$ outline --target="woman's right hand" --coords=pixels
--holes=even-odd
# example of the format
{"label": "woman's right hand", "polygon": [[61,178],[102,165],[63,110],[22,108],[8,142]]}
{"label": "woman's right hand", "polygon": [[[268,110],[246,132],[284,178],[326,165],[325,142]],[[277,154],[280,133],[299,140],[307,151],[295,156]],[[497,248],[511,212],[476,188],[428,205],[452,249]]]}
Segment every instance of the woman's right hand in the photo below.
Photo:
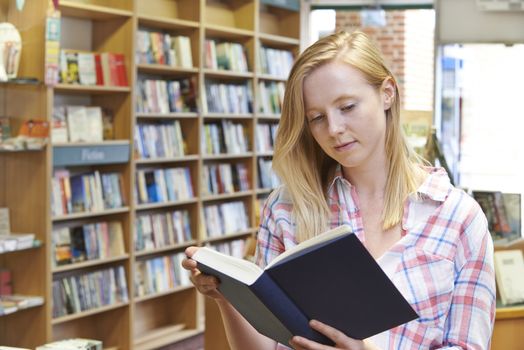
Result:
{"label": "woman's right hand", "polygon": [[190,271],[191,274],[190,279],[199,292],[209,297],[220,300],[224,299],[223,297],[217,289],[219,282],[216,277],[204,274],[197,269],[197,262],[191,258],[195,252],[200,248],[192,246],[185,249],[186,258],[182,262],[182,267]]}

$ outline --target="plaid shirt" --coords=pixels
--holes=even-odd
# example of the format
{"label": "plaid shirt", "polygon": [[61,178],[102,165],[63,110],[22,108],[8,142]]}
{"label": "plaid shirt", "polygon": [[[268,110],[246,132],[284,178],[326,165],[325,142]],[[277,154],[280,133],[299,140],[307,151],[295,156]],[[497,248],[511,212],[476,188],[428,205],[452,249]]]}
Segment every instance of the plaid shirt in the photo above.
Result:
{"label": "plaid shirt", "polygon": [[[429,175],[418,191],[418,196],[412,195],[406,200],[402,225],[402,238],[377,260],[381,267],[418,314],[420,318],[372,337],[372,342],[381,349],[401,350],[410,349],[489,349],[495,314],[495,283],[493,263],[493,244],[488,230],[485,216],[475,201],[462,191],[453,187],[443,169],[428,168]],[[284,251],[296,245],[293,222],[291,216],[292,204],[286,196],[285,189],[281,186],[269,196],[262,211],[262,219],[258,235],[257,263],[263,267]],[[358,196],[355,188],[338,172],[328,190],[328,201],[332,214],[330,224],[332,228],[342,224],[348,224],[360,240],[365,244],[362,217],[358,207]],[[289,349],[280,343],[276,349]]]}

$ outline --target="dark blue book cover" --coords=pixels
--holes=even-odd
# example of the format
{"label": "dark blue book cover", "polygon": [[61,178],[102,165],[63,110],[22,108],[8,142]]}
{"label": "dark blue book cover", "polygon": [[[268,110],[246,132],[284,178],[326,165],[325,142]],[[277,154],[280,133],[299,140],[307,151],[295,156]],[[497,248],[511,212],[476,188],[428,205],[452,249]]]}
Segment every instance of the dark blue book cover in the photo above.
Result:
{"label": "dark blue book cover", "polygon": [[220,281],[219,290],[230,303],[261,333],[283,344],[287,344],[293,335],[300,335],[320,343],[332,345],[330,340],[309,327],[308,320],[315,319],[331,326],[356,339],[363,339],[418,318],[416,313],[400,293],[367,250],[347,226],[342,226],[318,236],[308,243],[304,242],[280,257],[263,270],[254,264],[241,259],[230,257],[207,248],[200,248],[193,257],[198,263],[198,268],[204,273],[216,276]]}

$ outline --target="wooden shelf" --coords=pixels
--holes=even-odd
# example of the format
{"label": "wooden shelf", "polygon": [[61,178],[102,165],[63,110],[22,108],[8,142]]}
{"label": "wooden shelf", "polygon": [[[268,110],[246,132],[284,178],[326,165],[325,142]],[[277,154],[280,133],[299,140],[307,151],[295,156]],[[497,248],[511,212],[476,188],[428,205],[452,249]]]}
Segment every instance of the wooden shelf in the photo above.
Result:
{"label": "wooden shelf", "polygon": [[89,85],[84,85],[62,84],[57,84],[54,89],[57,93],[82,94],[104,94],[123,93],[127,93],[131,91],[130,87],[105,86]]}
{"label": "wooden shelf", "polygon": [[252,190],[248,190],[246,191],[236,192],[210,195],[202,196],[202,201],[214,201],[228,199],[245,197],[250,196],[253,194]]}
{"label": "wooden shelf", "polygon": [[192,240],[190,241],[189,241],[173,245],[166,246],[150,250],[140,251],[135,251],[135,257],[139,258],[140,257],[152,255],[160,253],[166,252],[183,249],[190,246],[199,244],[196,240]]}
{"label": "wooden shelf", "polygon": [[40,303],[24,307],[16,307],[16,310],[12,310],[7,312],[8,313],[2,313],[2,311],[0,311],[0,317],[5,317],[32,309],[44,305],[45,301]]}
{"label": "wooden shelf", "polygon": [[195,287],[191,284],[192,285],[179,286],[175,288],[166,291],[155,293],[149,295],[137,297],[133,298],[136,303],[142,302],[153,299],[172,294],[194,288]]}
{"label": "wooden shelf", "polygon": [[216,25],[206,24],[204,26],[206,38],[210,38],[217,37],[224,39],[245,40],[246,38],[250,38],[254,36],[254,32],[249,30],[242,29],[231,27]]}
{"label": "wooden shelf", "polygon": [[125,260],[129,258],[129,254],[125,254],[125,255],[114,257],[103,259],[90,260],[77,263],[73,263],[65,265],[57,266],[52,269],[52,273],[55,274],[68,271],[85,268],[87,267],[103,265],[112,263]]}
{"label": "wooden shelf", "polygon": [[280,119],[280,114],[274,114],[270,115],[266,114],[256,114],[256,118],[260,120],[275,121],[279,121]]}
{"label": "wooden shelf", "polygon": [[182,76],[187,76],[195,74],[199,72],[198,68],[188,68],[158,64],[138,64],[137,67],[139,73],[161,74],[165,75]]}
{"label": "wooden shelf", "polygon": [[209,69],[205,68],[207,69],[203,69],[203,72],[208,78],[219,79],[236,80],[251,79],[254,77],[254,73],[250,72],[239,72],[227,70],[219,70]]}
{"label": "wooden shelf", "polygon": [[232,154],[228,154],[208,155],[203,155],[202,158],[204,160],[213,160],[230,159],[234,159],[249,158],[253,156],[253,152],[246,152],[248,153]]}
{"label": "wooden shelf", "polygon": [[199,155],[187,155],[187,156],[168,158],[162,158],[140,159],[136,159],[135,162],[138,165],[150,164],[165,163],[183,162],[190,161],[194,161],[199,159]]}
{"label": "wooden shelf", "polygon": [[52,217],[52,221],[55,222],[79,219],[97,217],[102,216],[107,216],[117,214],[125,213],[129,212],[129,207],[121,207],[123,208],[110,209],[102,211],[92,212],[75,213],[59,216]]}
{"label": "wooden shelf", "polygon": [[274,189],[272,188],[265,188],[261,189],[257,189],[256,192],[257,195],[262,195],[271,193]]}
{"label": "wooden shelf", "polygon": [[267,45],[281,47],[297,46],[301,43],[299,39],[289,37],[270,34],[263,33],[259,33],[259,38],[262,43]]}
{"label": "wooden shelf", "polygon": [[187,200],[175,201],[156,203],[140,204],[136,206],[136,210],[145,210],[162,208],[166,208],[174,206],[178,206],[197,203],[197,198]]}
{"label": "wooden shelf", "polygon": [[167,113],[163,114],[155,113],[138,113],[138,111],[135,115],[136,118],[141,119],[193,119],[198,118],[198,114],[195,112],[183,112]]}
{"label": "wooden shelf", "polygon": [[139,338],[135,339],[134,345],[134,349],[139,350],[149,350],[154,349],[190,338],[197,335],[202,333],[204,330],[194,329],[180,329],[179,324],[174,326],[168,326],[154,330],[144,335]]}
{"label": "wooden shelf", "polygon": [[20,249],[6,251],[2,251],[1,250],[0,255],[4,254],[8,254],[22,252],[28,251],[34,249],[39,248],[43,245],[41,241],[35,239],[33,243],[33,246]]}
{"label": "wooden shelf", "polygon": [[524,305],[516,305],[518,306],[497,307],[496,312],[496,318],[497,320],[506,319],[519,319],[524,318]]}
{"label": "wooden shelf", "polygon": [[73,1],[61,0],[60,3],[59,8],[63,17],[75,17],[88,19],[95,20],[109,20],[119,18],[128,18],[132,17],[133,13],[132,11],[117,9],[110,7],[87,4],[77,2]]}
{"label": "wooden shelf", "polygon": [[199,23],[197,22],[179,19],[166,18],[162,17],[157,17],[146,15],[137,15],[139,26],[144,26],[152,28],[165,29],[188,29],[186,28],[199,29]]}
{"label": "wooden shelf", "polygon": [[128,301],[125,303],[118,303],[111,305],[106,306],[92,309],[69,315],[56,318],[52,319],[52,325],[56,325],[67,322],[86,317],[113,310],[124,307],[129,305]]}
{"label": "wooden shelf", "polygon": [[[21,32],[24,48],[18,76],[38,77],[36,84],[10,82],[0,83],[0,92],[4,93],[3,113],[14,118],[13,127],[17,127],[26,119],[52,120],[56,107],[70,105],[98,106],[111,112],[114,140],[92,143],[51,143],[41,150],[0,151],[0,205],[12,207],[12,227],[21,232],[33,232],[46,249],[29,249],[1,254],[2,266],[10,269],[18,292],[43,296],[47,305],[0,318],[3,342],[23,348],[33,348],[55,339],[85,337],[102,340],[106,346],[130,350],[158,348],[202,333],[202,303],[194,286],[184,286],[142,297],[134,297],[135,266],[145,260],[182,252],[186,247],[244,239],[256,232],[255,204],[259,197],[271,190],[253,188],[247,191],[217,195],[201,196],[203,167],[212,163],[245,163],[249,183],[258,184],[257,157],[272,155],[250,151],[239,154],[202,154],[202,125],[229,120],[241,124],[249,140],[248,150],[255,150],[255,133],[259,123],[278,123],[280,115],[208,113],[195,109],[190,112],[164,113],[137,113],[136,82],[143,77],[167,80],[190,79],[195,91],[182,90],[182,95],[191,94],[200,103],[207,81],[243,85],[260,81],[286,82],[286,78],[260,74],[259,55],[260,44],[271,48],[290,50],[295,56],[299,50],[298,32],[300,16],[295,12],[255,0],[60,0],[62,47],[81,51],[122,53],[125,58],[125,68],[129,87],[70,84],[47,85],[43,83],[47,0],[31,0],[19,11],[13,9],[15,1],[7,1],[1,12],[7,15],[5,19],[17,27],[28,29]],[[130,302],[111,305],[53,319],[53,280],[115,266],[124,268]],[[54,169],[64,169],[73,175],[89,171],[118,173],[121,190],[128,206],[93,212],[72,213],[52,217],[51,198],[57,199],[56,185],[53,181]],[[121,223],[125,254],[117,257],[84,261],[70,265],[54,266],[53,231],[112,221]],[[177,166],[189,167],[195,197],[187,200],[157,203],[137,204],[134,194],[138,171],[146,168],[163,169]],[[136,216],[169,213],[176,210],[186,210],[193,240],[148,251],[135,252]],[[139,64],[135,61],[137,32],[141,29],[189,37],[193,63],[191,68],[174,67],[157,64]],[[168,158],[135,159],[134,146],[135,126],[139,124],[160,124],[179,122],[188,155]],[[203,205],[226,203],[239,200],[244,203],[249,222],[247,230],[202,240],[205,231]],[[249,72],[206,69],[204,43],[208,39],[238,43],[245,49]],[[213,337],[219,321],[211,314],[206,314],[209,335]],[[210,348],[222,348],[219,338],[211,338]],[[257,106],[257,95],[252,91],[252,106]],[[31,329],[31,336],[17,330]],[[66,186],[60,194],[66,195]]]}
{"label": "wooden shelf", "polygon": [[274,153],[273,151],[268,151],[270,152],[257,152],[256,155],[258,157],[272,157]]}
{"label": "wooden shelf", "polygon": [[253,118],[253,114],[237,114],[217,113],[208,113],[201,116],[205,119],[251,119]]}

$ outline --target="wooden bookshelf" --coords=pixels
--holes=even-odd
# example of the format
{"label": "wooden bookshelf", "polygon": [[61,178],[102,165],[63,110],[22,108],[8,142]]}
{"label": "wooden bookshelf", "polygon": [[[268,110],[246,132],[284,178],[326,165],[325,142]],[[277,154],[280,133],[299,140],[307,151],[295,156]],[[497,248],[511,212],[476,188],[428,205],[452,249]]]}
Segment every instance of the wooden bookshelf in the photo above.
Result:
{"label": "wooden bookshelf", "polygon": [[[287,78],[261,72],[260,51],[262,46],[291,52],[294,56],[299,52],[300,12],[286,4],[301,5],[299,0],[274,1],[264,0],[61,0],[59,7],[62,18],[61,48],[96,53],[110,52],[123,54],[129,86],[112,86],[69,84],[0,84],[0,116],[11,116],[11,130],[17,130],[26,119],[43,119],[51,122],[58,107],[71,105],[98,106],[113,113],[114,140],[86,143],[50,143],[39,152],[0,152],[0,184],[0,206],[10,207],[12,231],[34,233],[42,246],[10,254],[0,254],[0,266],[11,269],[16,293],[44,296],[45,304],[0,318],[0,337],[2,345],[31,348],[56,340],[74,337],[101,339],[105,348],[132,349],[155,349],[205,333],[206,348],[227,349],[221,321],[215,307],[205,307],[204,300],[191,285],[184,285],[140,297],[135,289],[136,267],[144,260],[178,254],[191,245],[220,245],[247,239],[256,235],[259,201],[272,191],[259,185],[258,158],[270,159],[273,152],[256,150],[257,124],[278,124],[279,113],[267,115],[259,112],[258,81],[284,83]],[[129,300],[53,318],[53,282],[63,277],[118,267],[123,267]],[[64,169],[73,174],[96,172],[119,174],[124,206],[102,210],[56,214],[51,206],[54,171]],[[87,260],[67,265],[55,266],[54,229],[111,221],[121,222],[125,252],[115,257]],[[33,76],[41,82],[45,80],[44,63],[47,0],[28,1],[21,12],[16,11],[15,0],[4,0],[0,9],[0,17],[20,28],[24,43],[18,76]],[[188,168],[193,198],[139,204],[136,194],[137,175],[141,169],[169,169],[179,167]],[[192,239],[147,250],[135,251],[137,219],[145,215],[164,214],[186,209]],[[193,66],[189,67],[156,63],[137,63],[136,54],[140,43],[134,41],[140,31],[189,37]],[[196,96],[197,108],[171,109],[163,112],[139,111],[137,105],[139,81],[178,81]],[[179,123],[185,146],[183,155],[151,157],[139,156],[134,135],[138,125],[166,125]],[[210,195],[204,190],[203,171],[207,164],[243,164],[247,170],[247,190]],[[229,122],[240,125],[247,142],[247,152],[207,154],[202,146],[204,125],[214,123],[221,126]],[[246,229],[223,233],[216,237],[206,237],[205,207],[239,202],[244,206],[247,218]],[[210,83],[246,86],[249,96],[249,110],[233,113],[208,111],[206,85]],[[205,60],[207,39],[242,45],[248,71],[207,68]],[[74,154],[83,150],[105,153],[104,157],[84,160]],[[29,327],[32,332],[19,332]]]}

